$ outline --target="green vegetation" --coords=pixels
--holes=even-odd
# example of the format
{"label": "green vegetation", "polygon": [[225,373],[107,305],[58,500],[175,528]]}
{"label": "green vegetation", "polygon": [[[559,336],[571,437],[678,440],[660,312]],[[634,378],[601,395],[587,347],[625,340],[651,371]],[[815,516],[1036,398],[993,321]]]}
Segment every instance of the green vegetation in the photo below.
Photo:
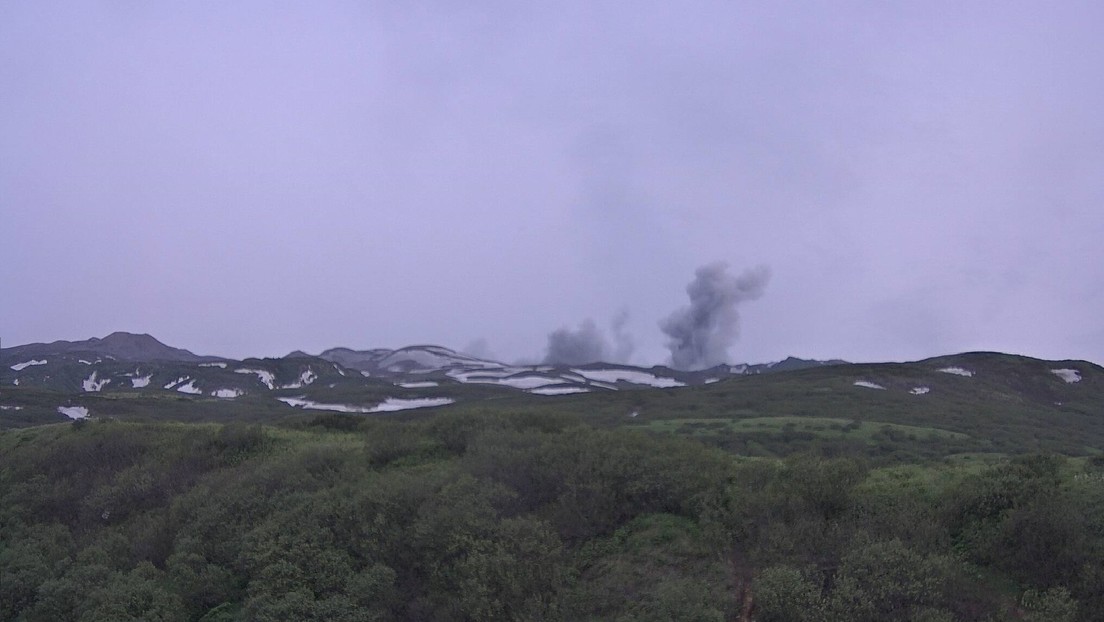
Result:
{"label": "green vegetation", "polygon": [[[1048,371],[1056,364],[1000,355],[977,354],[907,365],[838,366],[732,379],[701,387],[611,392],[544,398],[497,387],[442,384],[431,391],[457,399],[455,406],[374,416],[311,412],[287,407],[266,393],[227,400],[162,391],[74,394],[51,388],[5,387],[0,446],[0,619],[22,621],[508,620],[971,621],[1091,621],[1104,610],[1104,372],[1082,364],[1083,381],[1068,385]],[[330,403],[362,403],[387,396],[419,396],[385,384],[343,384],[336,373],[332,383],[275,392]],[[84,405],[97,417],[70,422],[57,413],[57,405]],[[937,371],[950,364],[975,370],[971,379]],[[882,391],[853,385],[858,379],[885,387]]]}
{"label": "green vegetation", "polygon": [[[409,422],[328,413],[277,427],[241,424],[134,423],[100,420],[6,431],[0,437],[0,618],[15,620],[672,620],[1095,620],[1104,604],[1104,460],[1033,454],[986,463],[980,459],[877,466],[862,458],[799,454],[782,459],[741,457],[681,435],[624,427],[599,429],[567,414],[464,415],[448,413]],[[813,420],[828,435],[833,420]]]}

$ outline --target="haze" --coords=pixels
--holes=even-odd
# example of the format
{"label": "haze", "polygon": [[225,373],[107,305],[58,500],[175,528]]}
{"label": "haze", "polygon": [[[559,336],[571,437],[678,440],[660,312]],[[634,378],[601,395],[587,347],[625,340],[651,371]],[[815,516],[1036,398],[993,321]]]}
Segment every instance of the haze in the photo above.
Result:
{"label": "haze", "polygon": [[975,349],[1104,361],[1104,79],[1104,4],[1097,2],[1026,3],[616,2],[499,3],[45,2],[0,3],[0,337],[5,345],[141,331],[198,353],[237,357],[432,343],[513,360],[540,360],[554,331],[589,326],[631,336],[633,363],[667,361],[665,326],[689,303],[687,289],[699,268],[726,262],[733,274],[764,265],[771,279],[758,298],[741,302],[729,362],[776,360],[788,355],[861,361],[906,360]]}

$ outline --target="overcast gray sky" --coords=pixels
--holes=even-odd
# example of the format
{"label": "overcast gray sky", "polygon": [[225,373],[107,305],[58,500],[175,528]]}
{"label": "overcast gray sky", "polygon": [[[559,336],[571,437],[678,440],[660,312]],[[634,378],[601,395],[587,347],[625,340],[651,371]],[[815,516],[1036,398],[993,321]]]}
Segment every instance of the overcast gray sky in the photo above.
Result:
{"label": "overcast gray sky", "polygon": [[592,319],[601,327],[627,308],[637,363],[662,363],[667,353],[658,323],[688,302],[686,288],[700,265],[726,260],[732,273],[765,264],[773,275],[761,298],[741,305],[740,338],[730,350],[731,362],[775,360],[789,355],[862,361],[905,360],[975,349],[1104,362],[1104,2],[838,2],[253,2],[11,1],[0,2],[0,333],[5,345],[106,335],[115,330],[147,332],[174,346],[222,356],[280,356],[293,349],[395,347],[425,342],[461,348],[480,337],[500,359],[540,358],[550,331]]}

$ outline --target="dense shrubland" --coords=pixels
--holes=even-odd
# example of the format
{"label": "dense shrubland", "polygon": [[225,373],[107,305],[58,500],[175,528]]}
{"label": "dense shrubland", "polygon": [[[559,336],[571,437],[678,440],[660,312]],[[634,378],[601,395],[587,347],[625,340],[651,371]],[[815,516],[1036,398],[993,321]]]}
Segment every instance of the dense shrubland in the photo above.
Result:
{"label": "dense shrubland", "polygon": [[623,428],[595,429],[566,416],[444,415],[419,421],[397,422],[328,414],[291,427],[149,424],[96,421],[3,432],[0,445],[0,620],[137,620],[720,620],[801,621],[1098,620],[1104,606],[1104,462],[1035,454],[991,462],[978,460],[885,466],[839,452],[810,451],[781,458],[746,458],[687,438]]}

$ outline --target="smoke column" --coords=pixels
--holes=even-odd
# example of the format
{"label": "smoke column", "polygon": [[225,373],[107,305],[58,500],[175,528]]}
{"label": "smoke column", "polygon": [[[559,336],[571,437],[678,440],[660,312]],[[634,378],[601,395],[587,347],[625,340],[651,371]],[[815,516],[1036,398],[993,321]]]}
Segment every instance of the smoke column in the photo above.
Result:
{"label": "smoke column", "polygon": [[729,348],[738,336],[739,324],[738,304],[759,298],[763,293],[770,277],[769,267],[761,266],[748,270],[738,276],[728,275],[726,263],[718,262],[697,268],[694,279],[686,288],[691,305],[678,310],[660,323],[660,328],[669,338],[667,346],[670,352],[670,367],[684,370],[708,368],[726,362]]}
{"label": "smoke column", "polygon": [[608,349],[608,343],[602,333],[591,319],[586,319],[575,332],[568,328],[560,328],[549,334],[546,354],[543,362],[550,364],[565,364],[570,365],[596,362],[604,359]]}
{"label": "smoke column", "polygon": [[461,351],[461,353],[478,359],[495,361],[496,357],[491,349],[488,340],[482,336],[472,341],[465,347]]}
{"label": "smoke column", "polygon": [[614,362],[625,363],[629,361],[635,349],[635,342],[632,336],[627,332],[626,327],[629,317],[629,311],[624,309],[615,316],[611,322],[611,328],[614,344],[613,358]]}
{"label": "smoke column", "polygon": [[587,319],[579,325],[578,329],[560,328],[549,334],[546,352],[543,363],[550,364],[575,365],[599,362],[627,362],[635,348],[634,340],[626,330],[629,314],[627,310],[623,310],[614,317],[611,323],[613,342],[612,348],[606,336],[593,320]]}

